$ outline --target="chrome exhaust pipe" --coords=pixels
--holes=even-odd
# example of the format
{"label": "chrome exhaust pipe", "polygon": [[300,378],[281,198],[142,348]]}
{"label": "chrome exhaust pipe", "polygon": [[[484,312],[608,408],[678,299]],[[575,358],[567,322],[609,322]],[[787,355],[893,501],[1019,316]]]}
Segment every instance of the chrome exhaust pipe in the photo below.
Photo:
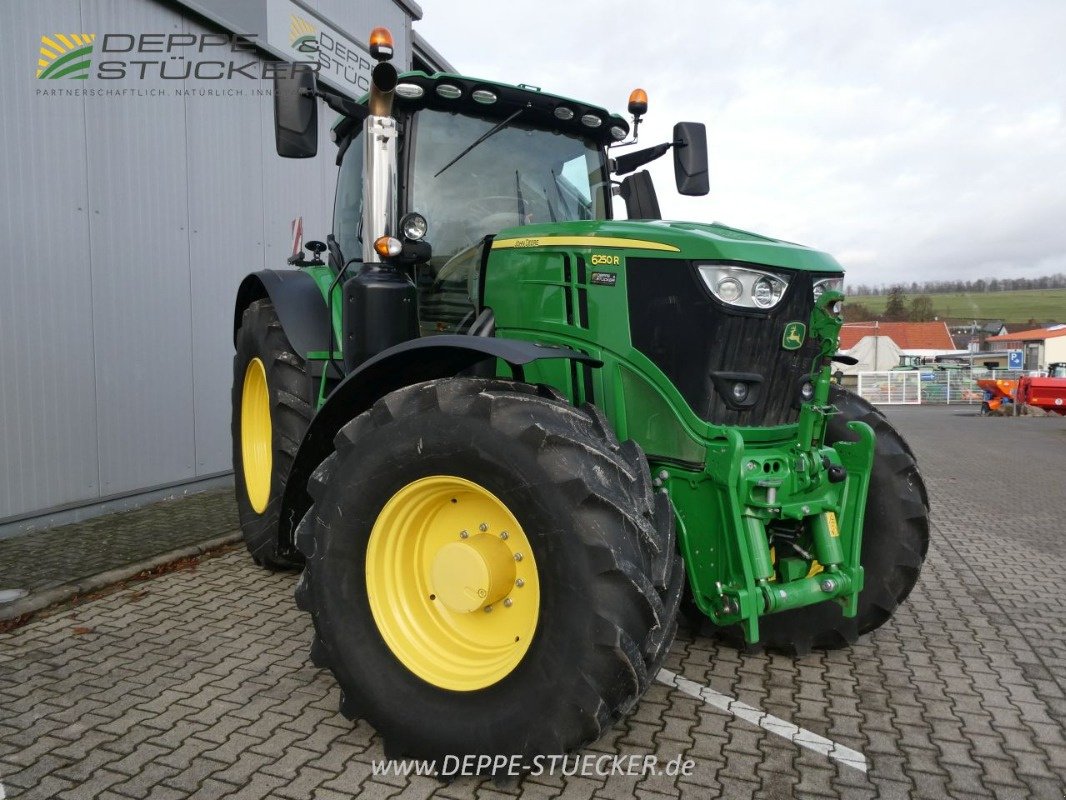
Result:
{"label": "chrome exhaust pipe", "polygon": [[392,55],[392,41],[388,33],[387,45],[381,38],[377,28],[371,35],[371,54],[380,61],[372,71],[368,105],[369,111],[364,130],[364,181],[362,227],[362,254],[364,263],[381,263],[381,258],[374,248],[375,241],[381,236],[394,236],[396,231],[397,177],[397,126],[392,114],[393,98],[398,75],[396,69],[389,61]]}
{"label": "chrome exhaust pipe", "polygon": [[398,74],[395,68],[391,63],[383,61],[376,65],[372,72],[369,102],[369,111],[372,116],[392,116],[392,105]]}

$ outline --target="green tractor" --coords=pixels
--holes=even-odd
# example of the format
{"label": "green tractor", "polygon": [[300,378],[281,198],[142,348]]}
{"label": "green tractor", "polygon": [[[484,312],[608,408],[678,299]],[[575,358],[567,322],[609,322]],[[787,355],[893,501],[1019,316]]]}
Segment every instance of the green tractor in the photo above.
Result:
{"label": "green tractor", "polygon": [[[562,754],[594,740],[633,707],[656,676],[674,637],[680,609],[695,613],[730,641],[795,653],[845,646],[887,621],[917,581],[928,543],[928,500],[911,449],[876,409],[830,382],[842,319],[842,268],[827,254],[717,224],[662,221],[646,164],[672,150],[678,191],[695,196],[708,193],[705,133],[702,124],[679,123],[670,142],[616,156],[615,148],[633,144],[648,101],[638,89],[630,99],[633,123],[598,107],[538,90],[450,74],[396,73],[388,35],[378,28],[370,38],[375,65],[369,95],[356,102],[316,83],[312,72],[295,69],[275,86],[275,125],[280,156],[314,156],[318,100],[340,113],[332,132],[339,168],[332,235],[289,269],[254,273],[242,282],[235,307],[234,461],[241,526],[253,558],[267,568],[303,567],[295,601],[313,620],[312,661],[332,672],[341,687],[341,711],[375,725],[393,756]],[[625,198],[629,220],[612,220],[612,193]]]}

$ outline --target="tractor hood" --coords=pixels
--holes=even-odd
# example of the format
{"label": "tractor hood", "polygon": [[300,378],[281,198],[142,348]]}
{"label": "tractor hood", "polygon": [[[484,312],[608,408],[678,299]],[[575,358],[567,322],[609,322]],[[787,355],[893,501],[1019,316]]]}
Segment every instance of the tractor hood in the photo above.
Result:
{"label": "tractor hood", "polygon": [[781,241],[715,223],[649,220],[603,220],[529,225],[504,229],[498,233],[493,244],[494,249],[561,246],[570,247],[601,247],[616,249],[628,249],[659,258],[677,258],[695,260],[736,261],[813,272],[843,272],[841,265],[830,255],[798,244]]}

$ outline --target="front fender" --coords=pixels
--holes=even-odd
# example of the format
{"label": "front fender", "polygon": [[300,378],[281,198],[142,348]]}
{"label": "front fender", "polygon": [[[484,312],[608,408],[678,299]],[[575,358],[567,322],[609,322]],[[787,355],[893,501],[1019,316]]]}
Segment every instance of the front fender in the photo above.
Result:
{"label": "front fender", "polygon": [[312,277],[305,272],[298,270],[263,270],[246,276],[239,287],[234,312],[233,341],[242,321],[243,311],[255,300],[269,298],[275,309],[285,334],[296,353],[306,359],[308,352],[329,351],[330,317],[322,292]]}
{"label": "front fender", "polygon": [[407,341],[379,353],[351,373],[337,386],[312,420],[302,441],[287,479],[279,520],[279,540],[285,548],[292,548],[295,528],[312,502],[305,488],[311,473],[334,449],[334,438],[344,424],[369,408],[380,398],[403,387],[426,381],[451,377],[487,359],[501,359],[509,365],[516,380],[523,380],[523,365],[545,358],[566,358],[600,367],[602,362],[578,351],[515,340],[463,335],[440,335]]}

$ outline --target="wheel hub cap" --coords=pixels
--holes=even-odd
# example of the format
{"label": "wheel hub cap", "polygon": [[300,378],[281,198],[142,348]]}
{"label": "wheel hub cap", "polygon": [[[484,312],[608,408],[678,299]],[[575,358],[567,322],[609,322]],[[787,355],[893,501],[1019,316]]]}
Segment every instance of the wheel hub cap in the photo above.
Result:
{"label": "wheel hub cap", "polygon": [[511,550],[497,537],[483,533],[466,540],[446,544],[438,550],[431,568],[431,585],[437,598],[447,609],[457,613],[470,613],[499,602],[513,589],[516,576],[515,562]]}

